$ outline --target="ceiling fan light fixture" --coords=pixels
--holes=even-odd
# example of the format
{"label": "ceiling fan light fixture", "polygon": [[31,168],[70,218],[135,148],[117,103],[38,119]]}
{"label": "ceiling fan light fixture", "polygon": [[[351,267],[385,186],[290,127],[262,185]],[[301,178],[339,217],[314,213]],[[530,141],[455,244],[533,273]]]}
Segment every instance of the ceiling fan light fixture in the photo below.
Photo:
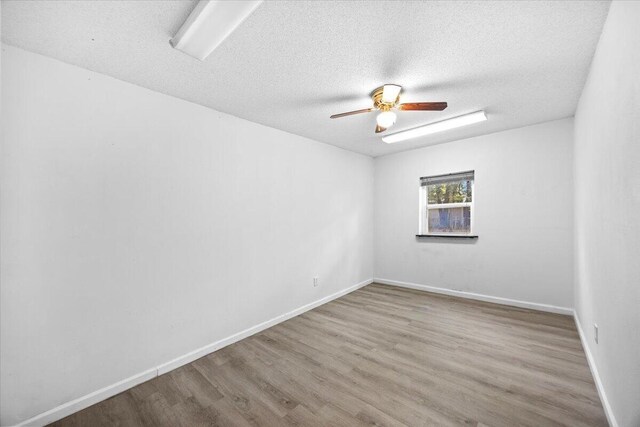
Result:
{"label": "ceiling fan light fixture", "polygon": [[382,140],[387,143],[394,143],[410,139],[428,135],[461,127],[485,121],[488,120],[484,111],[478,111],[472,113],[437,122],[425,125],[411,129],[391,134],[383,137]]}
{"label": "ceiling fan light fixture", "polygon": [[388,128],[394,125],[397,117],[395,112],[391,111],[386,111],[379,113],[376,118],[377,125],[383,128]]}
{"label": "ceiling fan light fixture", "polygon": [[401,86],[396,85],[392,84],[388,84],[383,86],[382,102],[388,104],[394,104],[398,97],[401,90]]}
{"label": "ceiling fan light fixture", "polygon": [[370,95],[373,103],[372,107],[331,115],[329,119],[333,119],[375,111],[379,111],[376,120],[377,125],[375,129],[375,133],[380,133],[385,131],[390,127],[394,125],[397,117],[395,112],[396,110],[405,111],[441,111],[447,108],[447,102],[422,102],[400,103],[400,94],[402,87],[398,85],[390,84],[386,84],[375,89]]}

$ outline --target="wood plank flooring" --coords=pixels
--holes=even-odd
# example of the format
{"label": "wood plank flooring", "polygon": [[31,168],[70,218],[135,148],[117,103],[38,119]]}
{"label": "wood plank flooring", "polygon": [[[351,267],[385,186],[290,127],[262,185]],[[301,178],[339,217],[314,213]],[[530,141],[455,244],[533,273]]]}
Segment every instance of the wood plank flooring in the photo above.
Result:
{"label": "wood plank flooring", "polygon": [[417,426],[603,426],[607,423],[572,317],[545,313],[376,284],[372,284],[81,411],[52,424],[58,426],[350,426],[358,425]]}

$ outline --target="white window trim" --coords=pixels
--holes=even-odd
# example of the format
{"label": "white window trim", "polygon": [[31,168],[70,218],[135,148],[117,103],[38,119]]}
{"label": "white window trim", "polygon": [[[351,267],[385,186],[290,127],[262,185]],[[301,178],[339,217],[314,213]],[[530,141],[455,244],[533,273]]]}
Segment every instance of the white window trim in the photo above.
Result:
{"label": "white window trim", "polygon": [[[427,209],[432,209],[449,208],[470,207],[472,207],[472,202],[447,203],[441,204],[428,204],[428,199],[427,202]],[[472,192],[473,190],[473,184],[472,186]]]}
{"label": "white window trim", "polygon": [[[449,236],[457,236],[472,237],[476,236],[475,231],[475,212],[474,203],[476,199],[475,190],[475,174],[471,185],[472,189],[472,201],[470,202],[451,203],[439,204],[429,204],[427,195],[428,193],[427,186],[419,186],[419,201],[420,205],[419,212],[419,225],[418,235],[429,236],[440,236],[444,237]],[[458,208],[461,207],[470,207],[470,228],[469,233],[430,233],[428,230],[428,218],[427,211],[431,209],[450,208]]]}

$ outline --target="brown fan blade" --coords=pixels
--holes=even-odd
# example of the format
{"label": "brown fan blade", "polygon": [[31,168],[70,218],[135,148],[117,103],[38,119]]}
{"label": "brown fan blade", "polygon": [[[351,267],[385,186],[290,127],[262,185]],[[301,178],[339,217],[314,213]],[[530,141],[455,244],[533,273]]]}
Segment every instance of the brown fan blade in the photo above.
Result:
{"label": "brown fan blade", "polygon": [[373,108],[366,108],[368,109],[364,109],[353,111],[337,114],[335,114],[329,117],[332,119],[358,114],[365,113],[369,112],[373,110]]}
{"label": "brown fan blade", "polygon": [[382,127],[378,125],[376,125],[375,132],[375,133],[379,133],[383,132],[387,130],[387,128]]}
{"label": "brown fan blade", "polygon": [[421,102],[417,103],[404,103],[399,105],[398,108],[399,110],[418,111],[439,111],[443,110],[447,108],[447,102]]}

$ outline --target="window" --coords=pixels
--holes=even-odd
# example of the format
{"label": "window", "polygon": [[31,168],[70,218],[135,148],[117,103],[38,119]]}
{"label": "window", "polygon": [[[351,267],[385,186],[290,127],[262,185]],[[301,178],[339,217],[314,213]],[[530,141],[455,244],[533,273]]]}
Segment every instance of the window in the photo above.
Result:
{"label": "window", "polygon": [[419,235],[471,236],[473,228],[473,201],[474,171],[464,172],[420,178],[420,208]]}

